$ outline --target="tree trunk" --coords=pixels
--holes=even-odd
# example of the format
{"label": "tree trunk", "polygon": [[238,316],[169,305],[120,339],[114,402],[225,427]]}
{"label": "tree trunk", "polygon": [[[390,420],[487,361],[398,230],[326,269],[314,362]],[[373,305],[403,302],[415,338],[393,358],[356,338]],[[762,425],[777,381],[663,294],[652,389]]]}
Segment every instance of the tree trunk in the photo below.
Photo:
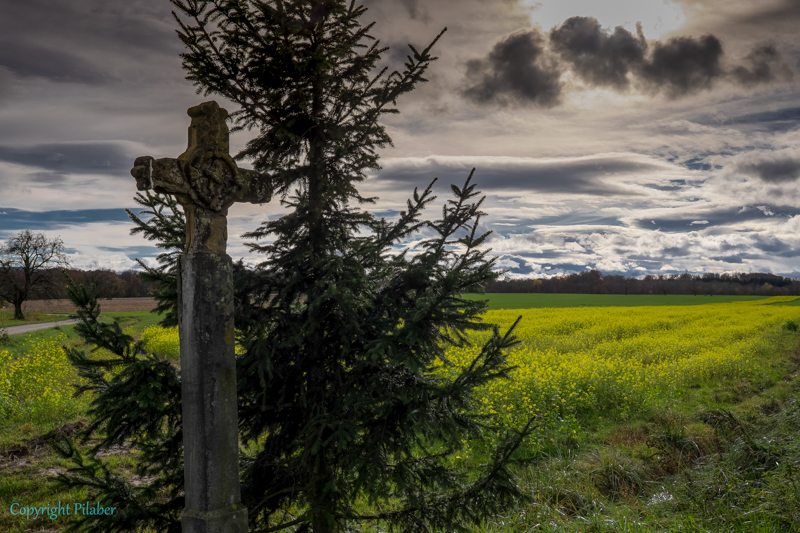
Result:
{"label": "tree trunk", "polygon": [[322,509],[319,509],[313,512],[312,527],[313,533],[335,533],[335,525],[331,523],[329,513]]}
{"label": "tree trunk", "polygon": [[[311,477],[308,482],[307,491],[310,497],[310,509],[312,520],[311,524],[313,533],[336,533],[339,529],[335,516],[336,509],[339,503],[331,500],[330,488],[333,482],[333,476],[329,466],[329,461],[324,445],[320,446],[317,454],[309,453],[320,440],[324,442],[329,435],[324,431],[320,434],[315,431],[306,435],[305,444],[309,471],[311,471]],[[318,385],[320,377],[312,378]]]}
{"label": "tree trunk", "polygon": [[14,302],[14,320],[24,320],[24,317],[21,306],[22,306],[22,302]]}
{"label": "tree trunk", "polygon": [[[335,517],[332,511],[335,506],[325,494],[325,486],[332,481],[328,471],[323,467],[322,472],[316,472],[312,481],[313,500],[311,503],[312,511],[312,527],[313,533],[335,533],[338,529]],[[326,460],[322,459],[323,463]]]}

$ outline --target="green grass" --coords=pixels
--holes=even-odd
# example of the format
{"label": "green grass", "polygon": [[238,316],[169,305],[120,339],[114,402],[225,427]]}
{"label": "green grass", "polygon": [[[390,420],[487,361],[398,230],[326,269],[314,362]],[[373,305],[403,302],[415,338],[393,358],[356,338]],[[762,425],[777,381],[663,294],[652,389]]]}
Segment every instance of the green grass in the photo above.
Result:
{"label": "green grass", "polygon": [[[4,507],[0,511],[0,531],[19,532],[46,530],[59,531],[74,522],[74,516],[62,516],[52,521],[48,518],[41,518],[34,523],[17,516],[10,515],[9,507],[14,501],[26,506],[36,507],[71,502],[82,502],[91,498],[86,489],[67,489],[55,482],[55,475],[74,465],[68,460],[63,459],[47,444],[46,434],[67,424],[87,422],[82,414],[69,420],[59,419],[55,417],[5,424],[0,421],[0,501]],[[74,325],[40,330],[24,334],[10,336],[8,341],[0,346],[0,350],[9,350],[14,357],[26,357],[25,345],[34,345],[41,341],[53,341],[63,336],[67,345],[79,346],[84,342],[74,333]],[[145,327],[157,324],[162,317],[147,311],[135,312],[111,312],[100,315],[102,320],[120,319],[120,325],[137,338]],[[109,461],[129,469],[134,465],[129,451],[119,450],[115,456],[109,457]]]}
{"label": "green grass", "polygon": [[[70,346],[82,341],[74,330],[75,325],[68,325],[49,328],[23,334],[9,335],[8,340],[0,345],[0,350],[7,350],[17,356],[23,355],[25,345],[34,344],[40,341],[52,341],[64,335]],[[119,318],[121,327],[126,328],[131,327],[134,337],[138,337],[143,329],[149,326],[157,324],[162,319],[159,315],[146,311],[138,311],[134,312],[111,312],[102,314],[100,319],[109,321],[115,318]]]}
{"label": "green grass", "polygon": [[[617,295],[583,294],[499,293],[489,293],[485,294],[468,294],[464,296],[469,299],[478,300],[489,299],[489,309],[512,309],[582,307],[620,307],[694,305],[740,301],[748,301],[766,299],[766,296],[737,296],[729,295],[717,296],[665,295]],[[800,300],[791,303],[795,305],[800,305]]]}
{"label": "green grass", "polygon": [[13,318],[13,311],[0,311],[0,327],[9,327],[14,326],[57,321],[68,319],[68,313],[42,314],[44,313],[25,313],[25,321],[15,320]]}
{"label": "green grass", "polygon": [[86,488],[66,490],[52,479],[53,475],[58,472],[65,472],[72,464],[68,461],[50,454],[44,459],[15,469],[7,475],[0,474],[0,502],[3,502],[3,507],[0,511],[0,531],[11,533],[23,533],[31,531],[61,531],[74,521],[74,516],[61,516],[54,520],[41,516],[35,521],[29,521],[23,516],[15,516],[10,513],[10,505],[15,502],[27,507],[49,506],[68,503],[83,502],[90,498]]}
{"label": "green grass", "polygon": [[783,305],[796,306],[800,306],[800,298],[789,302],[781,302],[774,304],[777,305]]}
{"label": "green grass", "polygon": [[533,465],[520,468],[522,490],[533,496],[533,503],[506,512],[473,531],[477,533],[510,533],[547,532],[579,533],[598,532],[691,532],[772,533],[800,531],[800,441],[795,437],[800,420],[800,334],[778,329],[766,332],[771,348],[754,356],[761,362],[759,371],[747,378],[720,378],[686,386],[673,400],[657,407],[630,412],[583,418],[578,436],[571,438],[553,432],[549,444],[533,453]]}
{"label": "green grass", "polygon": [[0,345],[0,350],[7,350],[13,354],[22,355],[24,350],[24,346],[28,344],[33,344],[42,341],[53,341],[64,335],[70,343],[80,340],[78,336],[74,331],[74,325],[68,325],[66,326],[57,326],[23,334],[9,335],[8,340]]}

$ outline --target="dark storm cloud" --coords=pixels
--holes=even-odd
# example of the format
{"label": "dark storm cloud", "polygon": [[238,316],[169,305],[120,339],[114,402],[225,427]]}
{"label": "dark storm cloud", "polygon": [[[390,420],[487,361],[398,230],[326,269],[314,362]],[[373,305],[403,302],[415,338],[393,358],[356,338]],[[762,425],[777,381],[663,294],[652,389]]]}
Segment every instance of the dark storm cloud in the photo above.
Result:
{"label": "dark storm cloud", "polygon": [[765,161],[754,163],[737,165],[738,170],[744,173],[754,175],[767,182],[785,182],[797,180],[800,175],[800,160],[791,158],[782,158],[777,160]]}
{"label": "dark storm cloud", "polygon": [[572,17],[550,32],[549,37],[552,48],[580,79],[591,86],[609,88],[621,91],[628,89],[632,77],[652,93],[665,92],[669,98],[677,98],[711,86],[712,82],[724,74],[720,61],[723,52],[721,43],[713,34],[698,38],[686,37],[675,37],[664,42],[654,41],[649,44],[645,38],[640,24],[637,24],[637,36],[622,27],[615,28],[613,32],[605,31],[594,17]]}
{"label": "dark storm cloud", "polygon": [[20,147],[6,146],[0,145],[0,161],[46,170],[51,172],[34,174],[34,180],[52,182],[58,181],[64,174],[100,174],[119,175],[129,178],[129,171],[132,165],[133,157],[125,143],[111,142],[78,142],[74,143],[51,143]]}
{"label": "dark storm cloud", "polygon": [[553,107],[560,102],[562,84],[560,78],[562,73],[550,56],[545,53],[545,42],[541,33],[535,30],[512,35],[496,44],[486,58],[468,61],[466,76],[471,85],[461,93],[467,98],[478,104],[495,103],[506,104],[514,102],[530,104],[542,107]]}
{"label": "dark storm cloud", "polygon": [[629,84],[628,74],[633,70],[639,70],[644,61],[647,45],[641,30],[641,25],[637,25],[638,36],[634,37],[630,32],[621,27],[617,27],[612,34],[603,31],[598,21],[590,17],[572,17],[550,32],[550,41],[554,49],[584,81],[593,85],[621,90],[627,89]]}
{"label": "dark storm cloud", "polygon": [[560,103],[563,87],[561,76],[568,70],[588,86],[611,89],[620,92],[628,91],[632,85],[649,94],[664,94],[672,100],[712,88],[717,81],[725,79],[746,87],[792,78],[792,71],[782,60],[781,54],[773,44],[762,44],[755,47],[744,60],[745,64],[726,69],[722,62],[724,53],[722,43],[715,35],[709,34],[699,37],[681,36],[662,41],[647,41],[638,22],[636,36],[620,25],[612,31],[603,29],[596,18],[576,16],[555,27],[545,37],[539,29],[514,34],[495,44],[485,59],[470,60],[466,64],[467,89],[461,94],[477,104],[498,103],[532,104],[541,107],[552,107]]}
{"label": "dark storm cloud", "polygon": [[97,85],[111,82],[114,78],[78,56],[62,50],[52,49],[33,44],[0,41],[0,64],[19,76],[26,77],[42,77],[57,82],[70,82]]}
{"label": "dark storm cloud", "polygon": [[416,159],[387,160],[377,178],[381,185],[401,190],[425,186],[436,176],[441,187],[447,186],[451,183],[462,184],[474,165],[477,169],[472,182],[478,184],[479,188],[495,191],[509,190],[575,194],[612,195],[635,195],[636,193],[613,184],[615,178],[646,175],[655,171],[662,171],[664,167],[644,160],[610,156],[559,160],[535,160],[513,159],[470,160],[466,158],[431,157],[424,160]]}
{"label": "dark storm cloud", "polygon": [[655,42],[650,60],[644,63],[640,73],[641,79],[647,83],[651,92],[665,91],[670,98],[676,98],[697,92],[702,89],[709,88],[715,79],[724,74],[719,62],[723,51],[721,43],[714,35],[707,35],[700,38],[683,37],[671,38],[665,43]]}
{"label": "dark storm cloud", "polygon": [[733,69],[732,76],[741,84],[747,86],[751,86],[772,81],[776,79],[790,79],[793,75],[792,71],[787,65],[782,62],[780,53],[772,43],[758,46],[745,58],[748,63],[748,66],[740,65]]}
{"label": "dark storm cloud", "polygon": [[739,157],[734,164],[734,171],[749,176],[758,178],[765,182],[772,183],[783,183],[795,181],[800,177],[800,154],[793,152],[760,152],[746,155]]}

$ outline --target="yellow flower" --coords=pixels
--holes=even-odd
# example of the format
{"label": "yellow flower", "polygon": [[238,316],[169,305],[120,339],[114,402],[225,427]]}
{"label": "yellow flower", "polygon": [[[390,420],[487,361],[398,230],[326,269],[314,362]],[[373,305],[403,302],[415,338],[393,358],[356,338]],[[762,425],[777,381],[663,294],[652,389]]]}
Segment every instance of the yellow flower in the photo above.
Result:
{"label": "yellow flower", "polygon": [[[765,345],[765,333],[787,321],[800,319],[800,307],[763,305],[779,299],[696,306],[617,308],[584,308],[505,310],[489,311],[484,317],[485,322],[498,325],[502,332],[520,315],[524,316],[514,333],[521,342],[507,353],[508,363],[517,368],[510,373],[511,380],[497,380],[481,389],[480,405],[484,413],[511,424],[524,424],[532,414],[545,420],[547,424],[574,424],[576,414],[591,414],[604,410],[633,409],[667,398],[689,382],[723,376],[747,376],[753,369],[752,355]],[[447,355],[459,368],[469,365],[490,336],[490,332],[471,333],[473,348],[447,348]],[[441,367],[435,372],[452,373],[459,369]]]}

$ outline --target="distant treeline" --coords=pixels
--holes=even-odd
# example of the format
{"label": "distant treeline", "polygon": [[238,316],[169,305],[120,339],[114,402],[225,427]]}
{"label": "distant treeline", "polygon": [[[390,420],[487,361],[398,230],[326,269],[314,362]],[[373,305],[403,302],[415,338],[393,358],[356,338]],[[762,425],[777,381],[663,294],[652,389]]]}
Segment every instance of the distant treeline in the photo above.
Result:
{"label": "distant treeline", "polygon": [[522,279],[502,279],[485,285],[485,293],[566,293],[589,294],[655,294],[714,295],[762,295],[767,296],[790,295],[800,295],[800,280],[764,273],[735,273],[725,274],[707,273],[700,275],[693,275],[688,273],[669,275],[648,275],[641,279],[619,275],[603,275],[600,271],[593,270],[573,274],[544,278]]}
{"label": "distant treeline", "polygon": [[[593,270],[549,278],[503,279],[485,285],[485,293],[562,293],[585,294],[664,294],[707,295],[800,295],[800,280],[764,273],[712,273],[698,274],[648,275],[640,279],[618,275],[603,275],[600,271]],[[86,285],[93,285],[99,298],[146,297],[155,286],[154,282],[145,281],[139,272],[131,271],[118,273],[108,270],[94,270],[88,271],[72,269],[67,271],[71,278]],[[49,298],[67,298],[66,281],[60,270],[52,269],[41,273],[50,279],[53,288]],[[48,297],[43,294],[36,294],[33,299]]]}
{"label": "distant treeline", "polygon": [[[99,298],[147,297],[155,286],[155,282],[144,281],[140,273],[133,271],[127,271],[119,273],[109,270],[84,270],[70,269],[65,272],[75,281],[85,285],[94,287],[95,292]],[[63,299],[68,298],[66,287],[67,281],[60,269],[50,269],[37,274],[48,277],[49,282],[48,291],[37,291],[31,299],[47,299],[52,298]]]}

